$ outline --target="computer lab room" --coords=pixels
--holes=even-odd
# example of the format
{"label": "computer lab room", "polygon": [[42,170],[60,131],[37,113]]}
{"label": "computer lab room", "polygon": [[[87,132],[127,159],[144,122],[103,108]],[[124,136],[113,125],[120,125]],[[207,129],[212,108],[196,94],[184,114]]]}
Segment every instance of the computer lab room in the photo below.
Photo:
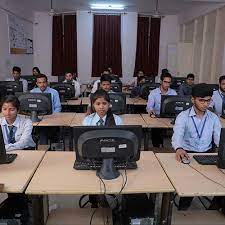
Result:
{"label": "computer lab room", "polygon": [[0,180],[0,225],[225,225],[225,26],[225,0],[46,0],[0,0]]}

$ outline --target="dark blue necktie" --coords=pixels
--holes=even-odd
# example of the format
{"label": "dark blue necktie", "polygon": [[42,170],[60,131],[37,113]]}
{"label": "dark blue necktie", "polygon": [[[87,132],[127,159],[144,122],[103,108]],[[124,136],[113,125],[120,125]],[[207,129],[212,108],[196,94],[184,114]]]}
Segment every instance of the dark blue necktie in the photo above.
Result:
{"label": "dark blue necktie", "polygon": [[98,126],[104,126],[104,121],[101,117],[98,122],[95,124]]}
{"label": "dark blue necktie", "polygon": [[13,126],[8,126],[9,131],[8,140],[9,145],[10,143],[13,144],[16,142],[15,139],[15,134],[14,129],[15,131],[15,126],[11,125]]}

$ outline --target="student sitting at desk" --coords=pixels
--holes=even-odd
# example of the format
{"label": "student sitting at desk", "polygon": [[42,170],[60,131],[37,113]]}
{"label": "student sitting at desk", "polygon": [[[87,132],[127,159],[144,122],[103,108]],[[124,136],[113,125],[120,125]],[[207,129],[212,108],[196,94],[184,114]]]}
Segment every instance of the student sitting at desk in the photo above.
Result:
{"label": "student sitting at desk", "polygon": [[7,81],[21,81],[23,85],[23,92],[27,92],[28,88],[28,84],[27,80],[23,79],[19,76],[21,76],[21,68],[16,66],[15,65],[12,69],[12,74],[13,78],[7,79]]}
{"label": "student sitting at desk", "polygon": [[57,91],[56,90],[49,87],[48,86],[48,81],[47,76],[43,74],[40,74],[36,76],[36,84],[38,87],[31,90],[30,92],[33,93],[49,93],[51,94],[52,102],[52,109],[53,113],[60,112],[61,112],[61,105],[59,95]]}
{"label": "student sitting at desk", "polygon": [[64,79],[63,83],[70,83],[74,86],[75,90],[75,98],[78,98],[80,95],[80,83],[74,79],[72,78],[74,77],[72,73],[70,72],[66,72],[65,75],[65,81]]}
{"label": "student sitting at desk", "polygon": [[191,95],[193,84],[194,86],[194,74],[188,74],[187,77],[186,82],[180,85],[179,90],[179,95],[182,96]]}
{"label": "student sitting at desk", "polygon": [[41,74],[40,71],[41,70],[37,67],[33,67],[32,72],[33,76],[37,77],[36,76],[40,74]]}
{"label": "student sitting at desk", "polygon": [[3,116],[0,120],[1,127],[3,135],[6,151],[25,149],[30,148],[34,148],[35,144],[32,138],[32,130],[33,128],[32,121],[29,119],[18,115],[19,107],[20,107],[20,103],[17,97],[15,96],[9,95],[7,96],[6,96],[2,103],[1,107],[1,111]]}
{"label": "student sitting at desk", "polygon": [[[148,100],[146,110],[150,116],[151,117],[155,117],[160,115],[161,99],[161,95],[177,95],[176,91],[172,89],[170,89],[170,85],[171,83],[172,77],[170,73],[163,73],[160,78],[161,79],[161,83],[160,87],[155,89],[151,91],[148,97]],[[162,129],[154,128],[151,131],[151,135],[153,147],[160,147],[160,145],[163,145]]]}
{"label": "student sitting at desk", "polygon": [[224,114],[222,111],[223,109],[222,105],[223,106],[224,104],[224,111],[225,109],[225,75],[221,76],[220,75],[219,82],[219,90],[217,90],[213,92],[212,101],[209,106],[209,108],[211,108],[215,113],[219,115]]}
{"label": "student sitting at desk", "polygon": [[[216,115],[207,109],[210,103],[212,95],[212,89],[208,88],[207,84],[202,83],[194,86],[192,90],[192,100],[193,106],[189,109],[180,113],[176,119],[175,124],[173,130],[174,132],[172,138],[172,145],[176,153],[176,159],[180,162],[185,159],[189,159],[188,153],[202,153],[213,152],[212,141],[217,147],[219,144],[221,125],[219,119]],[[189,207],[193,198],[180,198],[179,209],[184,210]]]}
{"label": "student sitting at desk", "polygon": [[91,105],[93,113],[84,118],[83,125],[90,126],[90,125],[97,126],[105,126],[122,125],[123,123],[120,117],[112,113],[110,107],[110,99],[108,93],[104,90],[102,89],[98,89],[93,95],[92,93],[91,101]]}

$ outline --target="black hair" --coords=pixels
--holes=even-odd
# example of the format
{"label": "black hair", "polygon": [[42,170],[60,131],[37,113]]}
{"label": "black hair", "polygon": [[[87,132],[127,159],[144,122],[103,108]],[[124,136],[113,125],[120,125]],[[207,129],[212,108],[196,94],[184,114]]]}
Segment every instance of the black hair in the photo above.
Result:
{"label": "black hair", "polygon": [[37,74],[40,74],[40,69],[37,67],[33,67],[32,71],[33,70],[35,70],[39,73]]}
{"label": "black hair", "polygon": [[221,75],[223,76],[220,76],[219,81],[220,84],[224,79],[225,81],[225,75]]}
{"label": "black hair", "polygon": [[13,106],[14,107],[18,110],[16,111],[19,111],[20,105],[20,103],[17,97],[13,95],[8,95],[4,97],[1,103],[1,109],[2,111],[2,107],[4,103],[11,103]]}
{"label": "black hair", "polygon": [[37,80],[37,79],[41,78],[45,78],[47,83],[48,79],[46,75],[44,74],[38,74],[36,77],[36,82]]}
{"label": "black hair", "polygon": [[166,68],[165,68],[161,70],[161,75],[164,74],[169,73],[169,70]]}
{"label": "black hair", "polygon": [[187,79],[190,78],[194,79],[195,78],[194,74],[190,73],[187,75]]}
{"label": "black hair", "polygon": [[111,79],[110,75],[106,74],[103,74],[100,79],[100,83],[104,82],[105,81],[109,81],[107,82],[111,83]]}
{"label": "black hair", "polygon": [[213,91],[212,88],[208,87],[210,86],[205,83],[200,83],[195,85],[194,85],[192,89],[192,97],[199,97],[203,98],[208,96],[212,96],[213,95]]}
{"label": "black hair", "polygon": [[162,73],[160,77],[160,80],[163,81],[165,77],[166,78],[167,77],[172,79],[172,75],[171,74],[167,72],[168,73]]}
{"label": "black hair", "polygon": [[12,69],[13,73],[15,71],[19,73],[21,73],[21,68],[17,66],[14,66]]}
{"label": "black hair", "polygon": [[[97,90],[95,93],[92,94],[90,98],[91,100],[91,109],[93,114],[95,111],[93,105],[95,101],[99,98],[104,98],[109,104],[110,102],[110,98],[107,92],[102,89]],[[111,110],[111,108],[109,108],[107,113],[106,115],[106,119],[105,126],[112,127],[110,126],[114,126],[116,125],[115,122],[113,114]]]}

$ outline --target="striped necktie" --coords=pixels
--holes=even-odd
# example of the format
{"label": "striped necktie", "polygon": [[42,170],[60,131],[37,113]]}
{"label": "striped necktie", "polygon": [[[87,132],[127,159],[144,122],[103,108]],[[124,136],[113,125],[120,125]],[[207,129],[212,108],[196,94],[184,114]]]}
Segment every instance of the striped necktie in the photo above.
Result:
{"label": "striped necktie", "polygon": [[15,126],[11,125],[13,126],[8,126],[9,132],[8,139],[8,143],[14,144],[16,142],[15,139],[15,134],[14,129],[15,131]]}
{"label": "striped necktie", "polygon": [[104,126],[104,121],[101,117],[98,122],[95,124],[98,126]]}

